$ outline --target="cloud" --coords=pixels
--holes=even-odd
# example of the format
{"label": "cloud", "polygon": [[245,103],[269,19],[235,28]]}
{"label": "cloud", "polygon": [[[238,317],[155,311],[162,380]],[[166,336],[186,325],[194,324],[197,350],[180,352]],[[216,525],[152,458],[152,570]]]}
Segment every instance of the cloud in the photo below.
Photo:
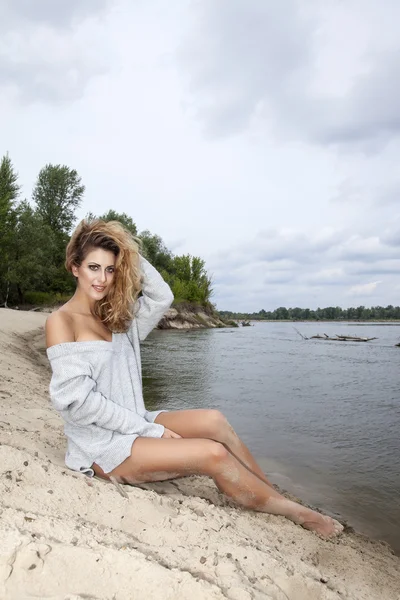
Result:
{"label": "cloud", "polygon": [[[320,129],[316,134],[320,141],[329,143],[366,141],[370,140],[385,141],[398,135],[400,131],[400,117],[398,109],[400,98],[400,80],[399,47],[396,51],[379,54],[373,59],[368,72],[359,75],[350,92],[344,97],[331,102],[330,118],[321,123]],[[325,108],[329,108],[328,103]]]}
{"label": "cloud", "polygon": [[399,42],[389,36],[391,44],[380,35],[379,27],[390,28],[390,21],[400,16],[398,4],[392,0],[387,3],[381,23],[375,15],[373,1],[367,0],[362,15],[355,0],[345,3],[326,2],[324,9],[309,1],[283,0],[279,3],[254,0],[243,2],[205,0],[199,4],[196,24],[177,54],[190,96],[193,111],[204,127],[206,134],[213,137],[224,137],[253,128],[258,131],[261,126],[290,139],[305,139],[323,145],[342,144],[362,146],[370,150],[398,135],[400,131],[400,83]]}
{"label": "cloud", "polygon": [[378,208],[383,207],[395,205],[400,205],[400,181],[397,180],[389,184],[382,185],[380,189],[376,191],[374,203]]}
{"label": "cloud", "polygon": [[353,203],[360,203],[365,200],[366,192],[360,185],[356,185],[352,182],[350,178],[347,178],[339,184],[336,189],[335,192],[330,199],[330,202],[335,203],[342,204]]}
{"label": "cloud", "polygon": [[279,284],[288,284],[293,281],[294,277],[293,273],[286,271],[269,271],[263,280],[263,283],[268,286]]}
{"label": "cloud", "polygon": [[382,238],[383,242],[389,246],[390,247],[396,248],[395,252],[398,253],[397,247],[399,247],[400,245],[400,226],[396,226],[388,228],[384,233],[383,231]]}
{"label": "cloud", "polygon": [[372,263],[368,262],[362,263],[354,263],[348,267],[348,273],[352,276],[376,276],[389,275],[398,276],[400,273],[400,259],[394,258],[390,260],[377,261]]}
{"label": "cloud", "polygon": [[362,284],[353,286],[348,290],[348,295],[355,296],[363,296],[370,295],[375,291],[377,287],[383,281],[375,281],[366,284]]}
{"label": "cloud", "polygon": [[315,285],[343,285],[344,282],[347,276],[347,274],[342,267],[333,267],[329,268],[324,268],[316,272],[309,275],[308,277],[304,278],[304,282],[308,284]]}
{"label": "cloud", "polygon": [[337,257],[343,260],[364,260],[367,258],[376,259],[382,251],[380,240],[378,236],[365,237],[358,234],[353,234],[340,245],[335,253]]}
{"label": "cloud", "polygon": [[350,230],[336,230],[328,229],[310,233],[303,231],[272,228],[266,231],[260,230],[247,245],[240,249],[237,245],[214,254],[210,258],[214,269],[219,273],[242,273],[251,274],[251,269],[258,271],[262,269],[275,272],[301,271],[303,269],[314,269],[315,277],[329,281],[344,274],[344,266],[359,263],[370,266],[374,263],[380,264],[384,260],[398,260],[398,253],[396,248],[392,246],[396,233],[387,233],[380,236],[371,236],[367,234],[355,234]]}
{"label": "cloud", "polygon": [[30,0],[14,0],[11,2],[3,2],[0,11],[0,29],[5,30],[28,23],[33,24],[46,24],[60,29],[64,29],[69,27],[76,22],[101,11],[109,4],[109,0],[69,0],[66,2],[56,2],[53,0],[36,0],[33,2]]}
{"label": "cloud", "polygon": [[[215,301],[220,309],[247,310],[273,309],[279,306],[307,306],[314,309],[318,306],[337,305],[347,306],[349,296],[356,297],[363,302],[370,298],[378,303],[385,304],[379,293],[391,295],[393,287],[393,275],[400,272],[398,253],[379,237],[371,237],[367,234],[355,234],[350,231],[327,229],[307,234],[294,230],[270,228],[267,233],[261,230],[246,247],[244,251],[239,252],[236,247],[209,257],[206,265],[214,274]],[[365,276],[376,276],[373,282],[365,283]],[[245,290],[245,294],[240,301],[240,290]]]}
{"label": "cloud", "polygon": [[291,0],[282,0],[278,3],[250,0],[245,3],[239,2],[206,0],[197,5],[196,25],[178,53],[178,60],[187,75],[189,88],[192,93],[192,106],[198,117],[204,124],[207,132],[216,137],[236,133],[248,127],[251,120],[258,110],[267,110],[272,107],[294,87],[297,73],[309,59],[310,27],[300,17],[297,5]]}
{"label": "cloud", "polygon": [[10,3],[2,3],[0,18],[0,88],[21,102],[29,103],[38,101],[53,104],[71,101],[80,98],[88,82],[91,78],[104,72],[107,66],[106,48],[100,48],[97,25],[92,19],[101,13],[108,5],[108,0],[90,0],[83,2],[76,0],[65,2],[54,2],[50,0],[39,0],[34,3],[24,0],[17,0]]}

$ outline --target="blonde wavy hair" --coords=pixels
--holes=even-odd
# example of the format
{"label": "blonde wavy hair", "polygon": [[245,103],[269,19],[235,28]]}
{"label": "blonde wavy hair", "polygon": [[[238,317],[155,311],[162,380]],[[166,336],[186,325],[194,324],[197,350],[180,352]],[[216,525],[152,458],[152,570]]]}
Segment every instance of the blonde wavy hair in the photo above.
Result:
{"label": "blonde wavy hair", "polygon": [[84,219],[79,224],[73,233],[66,249],[66,256],[65,267],[71,274],[73,265],[79,267],[89,252],[95,248],[100,248],[113,252],[116,257],[114,278],[112,286],[106,297],[96,302],[94,312],[109,329],[114,332],[125,332],[134,316],[133,310],[137,297],[141,290],[141,277],[139,261],[140,240],[136,238],[118,221],[112,221],[106,222],[100,219],[88,221]]}

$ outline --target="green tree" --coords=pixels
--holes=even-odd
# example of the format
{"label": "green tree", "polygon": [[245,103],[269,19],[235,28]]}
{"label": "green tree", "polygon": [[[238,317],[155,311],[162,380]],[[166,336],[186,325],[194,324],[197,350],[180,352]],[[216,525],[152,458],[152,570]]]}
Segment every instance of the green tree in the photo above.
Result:
{"label": "green tree", "polygon": [[11,285],[11,297],[19,303],[24,303],[24,296],[27,291],[49,291],[54,285],[54,280],[57,274],[57,266],[53,264],[53,256],[57,243],[54,233],[38,213],[34,211],[27,201],[22,201],[16,209],[16,223],[11,248],[9,277]]}
{"label": "green tree", "polygon": [[18,182],[18,175],[13,168],[11,160],[7,153],[2,159],[0,165],[0,225],[4,222],[8,214],[13,207],[19,195],[20,189]]}
{"label": "green tree", "polygon": [[70,274],[64,269],[65,249],[70,237],[70,232],[76,219],[75,212],[81,203],[85,188],[82,184],[81,179],[76,170],[70,168],[64,165],[55,165],[47,164],[39,173],[37,181],[33,191],[32,197],[35,204],[35,214],[41,217],[43,224],[49,227],[55,237],[55,243],[49,266],[53,272],[53,277],[50,291],[66,293],[71,291],[72,282]]}
{"label": "green tree", "polygon": [[126,229],[128,229],[133,236],[137,236],[137,229],[136,225],[131,217],[125,213],[118,213],[112,209],[111,209],[99,218],[107,222],[110,221],[117,221],[123,224]]}
{"label": "green tree", "polygon": [[172,261],[172,254],[168,249],[160,236],[152,234],[148,230],[144,230],[137,236],[141,239],[143,248],[142,249],[143,254],[149,261],[152,265],[160,271],[165,270],[170,272]]}
{"label": "green tree", "polygon": [[187,301],[201,304],[207,306],[212,295],[212,282],[205,269],[205,262],[198,257],[193,257],[189,255],[184,255],[180,256],[175,256],[172,261],[170,273],[167,279],[170,284],[175,297],[175,302]]}
{"label": "green tree", "polygon": [[13,167],[11,160],[7,153],[2,159],[0,165],[0,269],[0,304],[7,306],[7,302],[10,288],[10,276],[11,260],[10,258],[11,248],[16,222],[15,207],[15,203],[19,195],[20,189],[18,182],[18,176]]}
{"label": "green tree", "polygon": [[347,310],[347,319],[352,320],[354,320],[355,319],[357,315],[356,310],[357,309],[353,307],[349,307]]}
{"label": "green tree", "polygon": [[297,307],[296,307],[292,309],[291,310],[291,318],[294,320],[300,320],[302,317],[303,310],[301,308]]}
{"label": "green tree", "polygon": [[191,282],[191,255],[183,255],[181,256],[175,256],[173,262],[172,271],[176,277],[185,282]]}
{"label": "green tree", "polygon": [[365,310],[365,307],[363,306],[358,306],[356,310],[356,317],[357,319],[361,319],[363,318],[363,314]]}
{"label": "green tree", "polygon": [[287,308],[285,307],[279,307],[275,312],[276,314],[275,319],[280,319],[287,320],[289,317],[289,312]]}
{"label": "green tree", "polygon": [[76,170],[70,168],[64,165],[55,165],[47,164],[39,173],[37,181],[33,191],[32,198],[35,203],[38,214],[43,218],[43,222],[50,226],[53,231],[57,234],[69,234],[75,221],[75,211],[81,203],[85,188],[82,184],[81,179]]}
{"label": "green tree", "polygon": [[393,305],[388,305],[385,309],[385,318],[388,319],[393,319],[394,317],[395,311]]}

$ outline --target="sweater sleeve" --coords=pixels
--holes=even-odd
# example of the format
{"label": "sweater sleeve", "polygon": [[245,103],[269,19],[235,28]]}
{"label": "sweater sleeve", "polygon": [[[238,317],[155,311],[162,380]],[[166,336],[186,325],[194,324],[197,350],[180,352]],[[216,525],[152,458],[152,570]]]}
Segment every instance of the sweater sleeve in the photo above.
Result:
{"label": "sweater sleeve", "polygon": [[140,267],[143,275],[142,286],[142,291],[143,295],[138,299],[135,317],[138,329],[139,339],[140,341],[144,340],[147,336],[158,323],[173,302],[174,296],[169,286],[164,280],[160,274],[142,255],[140,258]]}
{"label": "sweater sleeve", "polygon": [[162,437],[165,428],[161,425],[149,422],[138,414],[112,401],[96,390],[96,382],[91,376],[91,365],[81,352],[78,356],[63,356],[53,359],[51,363],[53,373],[50,385],[50,395],[53,406],[68,422],[72,422],[80,426],[84,426],[92,424],[124,434],[136,434],[143,437]]}

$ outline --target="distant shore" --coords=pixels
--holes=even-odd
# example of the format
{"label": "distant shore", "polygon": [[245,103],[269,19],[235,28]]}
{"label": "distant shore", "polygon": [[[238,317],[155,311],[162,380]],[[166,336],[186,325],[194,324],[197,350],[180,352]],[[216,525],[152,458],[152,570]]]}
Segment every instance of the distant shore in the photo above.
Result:
{"label": "distant shore", "polygon": [[278,322],[297,323],[306,323],[321,324],[326,323],[345,324],[350,323],[353,325],[400,325],[400,320],[386,320],[382,321],[378,320],[368,320],[364,321],[356,320],[304,320],[279,319],[231,319],[239,323],[244,320],[248,320],[252,323],[262,322],[263,323],[273,322],[274,323]]}

